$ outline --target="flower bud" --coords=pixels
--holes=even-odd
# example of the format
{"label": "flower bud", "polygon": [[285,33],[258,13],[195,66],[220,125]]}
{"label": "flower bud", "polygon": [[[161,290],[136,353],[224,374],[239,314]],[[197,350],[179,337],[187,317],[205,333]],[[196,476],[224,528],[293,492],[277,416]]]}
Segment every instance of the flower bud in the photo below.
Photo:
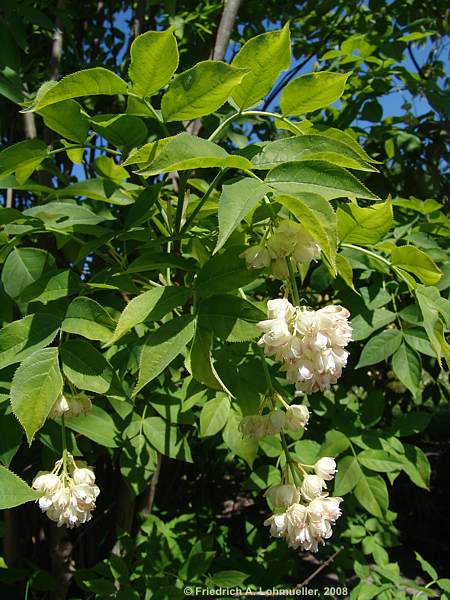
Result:
{"label": "flower bud", "polygon": [[80,393],[73,396],[69,399],[70,412],[66,416],[72,416],[76,417],[86,413],[92,408],[92,404],[90,398],[85,393]]}
{"label": "flower bud", "polygon": [[301,487],[301,492],[303,496],[306,500],[311,501],[315,498],[321,496],[324,488],[326,489],[326,485],[323,479],[316,475],[305,475],[304,480]]}
{"label": "flower bud", "polygon": [[293,431],[297,431],[305,427],[309,420],[309,412],[308,408],[304,405],[290,405],[286,412],[286,424],[287,428]]}
{"label": "flower bud", "polygon": [[280,485],[273,486],[266,491],[265,495],[273,507],[288,507],[295,503],[298,503],[300,498],[300,494],[298,490],[295,486],[290,484]]}
{"label": "flower bud", "polygon": [[267,418],[263,416],[259,415],[251,415],[247,416],[240,422],[239,429],[244,437],[249,437],[257,439],[262,439],[266,435],[267,423]]}
{"label": "flower bud", "polygon": [[270,413],[266,416],[268,420],[267,425],[267,435],[274,435],[281,432],[285,426],[286,420],[286,412],[279,410],[275,410]]}
{"label": "flower bud", "polygon": [[324,480],[328,481],[332,479],[336,471],[336,463],[334,459],[330,457],[323,457],[318,460],[314,466],[315,474]]}
{"label": "flower bud", "polygon": [[247,269],[261,269],[270,265],[270,256],[268,250],[262,246],[257,245],[249,248],[244,252],[240,255],[245,258]]}
{"label": "flower bud", "polygon": [[49,416],[52,418],[57,418],[69,412],[70,408],[67,398],[62,394],[61,394],[53,406],[50,412]]}

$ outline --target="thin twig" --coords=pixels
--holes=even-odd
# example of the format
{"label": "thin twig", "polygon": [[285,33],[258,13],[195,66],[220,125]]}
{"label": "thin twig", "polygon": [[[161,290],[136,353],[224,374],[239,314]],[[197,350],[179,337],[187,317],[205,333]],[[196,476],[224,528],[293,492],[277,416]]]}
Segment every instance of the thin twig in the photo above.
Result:
{"label": "thin twig", "polygon": [[295,589],[301,588],[308,585],[320,572],[332,563],[337,556],[343,549],[343,547],[341,547],[329,558],[323,563],[308,577],[300,583],[296,585]]}

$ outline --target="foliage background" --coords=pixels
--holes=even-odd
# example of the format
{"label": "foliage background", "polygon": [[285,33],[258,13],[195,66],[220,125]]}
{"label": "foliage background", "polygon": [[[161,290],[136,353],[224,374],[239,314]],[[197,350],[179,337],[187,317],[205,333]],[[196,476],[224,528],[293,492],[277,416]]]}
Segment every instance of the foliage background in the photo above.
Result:
{"label": "foliage background", "polygon": [[[333,398],[320,400],[316,421],[307,432],[312,453],[327,441],[324,434],[332,428],[348,436],[393,436],[420,448],[431,463],[431,481],[428,490],[426,466],[421,474],[426,483],[415,487],[404,472],[391,481],[389,509],[398,515],[394,525],[373,523],[351,495],[345,498],[345,521],[338,527],[332,542],[317,557],[301,556],[270,540],[261,525],[267,509],[261,492],[277,450],[265,447],[251,474],[244,460],[232,457],[220,437],[190,438],[193,464],[163,456],[150,443],[136,468],[137,452],[128,441],[119,448],[99,445],[86,435],[72,440],[95,466],[102,493],[93,523],[67,537],[52,528],[32,505],[3,511],[1,580],[6,597],[35,597],[64,596],[71,554],[77,566],[68,597],[143,597],[145,586],[157,597],[175,597],[175,580],[221,582],[212,574],[230,570],[247,574],[246,582],[265,587],[298,585],[341,546],[345,548],[315,581],[319,585],[337,582],[352,589],[368,577],[367,565],[375,565],[367,589],[360,588],[354,597],[398,597],[405,577],[424,583],[435,577],[414,558],[415,550],[434,566],[441,578],[449,575],[448,459],[449,393],[448,372],[443,373],[427,347],[421,346],[424,372],[414,396],[394,378],[389,360],[376,365],[368,385],[366,370],[354,370],[363,341],[373,332],[372,327],[353,349],[354,358]],[[438,286],[443,297],[448,298],[450,279],[448,256],[448,104],[446,60],[448,51],[447,11],[445,2],[396,1],[268,2],[242,2],[234,19],[218,28],[223,9],[222,2],[36,2],[10,2],[2,2],[0,74],[0,126],[3,146],[36,136],[52,145],[58,137],[36,114],[19,112],[19,104],[46,79],[57,79],[81,68],[103,66],[126,76],[131,41],[140,33],[174,25],[180,49],[180,71],[210,57],[224,58],[223,34],[232,36],[224,57],[230,62],[242,43],[257,34],[277,28],[290,19],[294,58],[293,67],[279,79],[263,105],[266,110],[277,108],[281,90],[295,75],[319,69],[353,72],[341,102],[313,117],[314,122],[343,129],[352,128],[367,152],[380,162],[380,172],[367,175],[364,183],[382,198],[396,197],[394,239],[403,239],[429,253],[444,273]],[[362,298],[352,293],[339,278],[332,281],[323,265],[315,267],[304,286],[310,305],[340,293],[353,313],[371,315],[382,307],[403,312],[403,327],[414,327],[418,318],[400,290],[365,260],[355,272],[355,287],[368,290]],[[58,427],[48,423],[30,452],[6,404],[2,402],[2,462],[29,479],[39,463],[50,465],[59,452]],[[95,176],[97,152],[91,148],[82,165],[75,165],[62,153],[35,176],[38,183],[63,185]],[[273,123],[256,118],[235,124],[224,143],[230,148],[240,148],[257,139],[276,139]],[[43,235],[29,243],[51,251],[59,267],[70,265],[78,246],[61,244],[54,235]],[[38,205],[39,199],[30,192],[5,186],[1,193],[3,206],[22,210]],[[99,404],[110,416],[100,427],[106,436],[130,426],[127,415],[104,398]],[[91,113],[120,113],[126,109],[123,97],[92,98],[85,104]],[[3,325],[21,317],[19,310],[2,288],[0,315]],[[191,126],[205,138],[216,128],[217,118],[209,117]],[[107,293],[98,297],[118,313],[124,307],[124,297]],[[90,265],[93,273],[115,263],[108,249]],[[180,427],[184,434],[198,421],[201,403]],[[223,363],[229,362],[231,374],[242,349],[238,343],[233,356],[223,353]],[[255,386],[259,366],[249,363],[244,375]],[[348,456],[346,442],[327,439],[337,453]],[[123,278],[122,295],[135,294],[132,280]],[[161,388],[175,392],[177,369]],[[276,296],[278,284],[268,281],[267,295]],[[97,131],[97,145],[112,143]],[[155,121],[146,119],[150,136],[155,131]],[[226,577],[239,583],[241,575],[229,573]],[[193,257],[202,253],[200,246],[191,250]],[[8,381],[10,371],[2,370],[3,380]],[[11,239],[2,232],[2,245]],[[132,580],[135,593],[125,585]]]}

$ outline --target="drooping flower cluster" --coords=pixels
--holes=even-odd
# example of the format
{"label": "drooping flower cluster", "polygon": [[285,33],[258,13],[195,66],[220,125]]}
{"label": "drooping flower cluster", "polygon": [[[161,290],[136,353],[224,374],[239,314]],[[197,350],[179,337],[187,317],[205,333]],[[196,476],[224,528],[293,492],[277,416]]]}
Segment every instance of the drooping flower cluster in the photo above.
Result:
{"label": "drooping flower cluster", "polygon": [[66,464],[62,459],[57,462],[52,472],[39,472],[31,484],[34,489],[43,493],[38,502],[41,509],[51,520],[56,522],[59,528],[63,525],[72,528],[90,520],[92,511],[95,507],[96,499],[100,492],[99,488],[95,483],[95,475],[91,467],[86,466],[82,463],[76,464],[72,456],[66,452]]}
{"label": "drooping flower cluster", "polygon": [[61,394],[51,409],[49,416],[52,418],[57,418],[63,415],[66,417],[76,417],[87,413],[92,407],[90,397],[83,393],[79,393],[71,396],[66,396]]}
{"label": "drooping flower cluster", "polygon": [[288,267],[286,261],[286,257],[291,257],[297,263],[306,263],[320,258],[320,248],[312,237],[305,228],[300,223],[290,220],[283,220],[268,239],[267,246],[259,245],[248,248],[243,254],[249,269],[259,269],[271,266],[272,275],[279,279],[284,279],[288,277]]}
{"label": "drooping flower cluster", "polygon": [[307,407],[303,405],[292,405],[287,407],[287,411],[279,410],[274,410],[269,413],[262,415],[251,415],[244,417],[240,424],[240,430],[244,437],[251,437],[257,439],[261,439],[267,436],[274,435],[286,430],[296,431],[305,427],[309,419],[309,412]]}
{"label": "drooping flower cluster", "polygon": [[285,508],[284,512],[276,512],[263,523],[270,528],[270,532],[273,537],[284,538],[290,547],[316,552],[320,543],[332,536],[332,527],[341,513],[340,504],[343,498],[327,496],[325,479],[330,481],[336,471],[336,465],[334,459],[327,457],[322,457],[314,466],[315,474],[304,474],[304,479],[300,488],[290,484],[284,484],[271,487],[266,493],[266,497],[275,510]]}
{"label": "drooping flower cluster", "polygon": [[288,380],[295,385],[300,393],[310,394],[319,390],[327,389],[338,380],[347,361],[349,352],[344,349],[351,340],[352,328],[348,321],[350,312],[342,306],[330,305],[316,311],[305,307],[295,307],[286,299],[268,300],[268,320],[261,321],[257,325],[264,333],[258,344],[264,347],[265,354],[273,357],[282,364],[282,370],[286,371]]}

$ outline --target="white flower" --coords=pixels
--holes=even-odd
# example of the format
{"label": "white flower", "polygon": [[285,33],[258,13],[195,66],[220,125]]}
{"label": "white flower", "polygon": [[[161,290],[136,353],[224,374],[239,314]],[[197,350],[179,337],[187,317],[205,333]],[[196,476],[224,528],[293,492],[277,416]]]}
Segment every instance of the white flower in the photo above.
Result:
{"label": "white flower", "polygon": [[306,500],[310,501],[317,497],[321,496],[324,488],[326,489],[326,485],[323,479],[316,475],[305,475],[301,488],[302,495]]}
{"label": "white flower", "polygon": [[308,394],[327,389],[338,381],[347,362],[349,354],[345,347],[351,341],[352,329],[348,321],[350,314],[347,309],[340,306],[327,306],[317,311],[304,307],[294,307],[286,300],[276,300],[268,301],[268,320],[261,321],[257,326],[265,333],[258,342],[264,349],[266,355],[273,357],[282,364],[282,370],[286,371],[288,381],[294,384],[298,393]]}
{"label": "white flower", "polygon": [[75,468],[72,474],[73,479],[75,484],[85,484],[92,485],[95,481],[95,475],[91,468],[84,467],[79,468]]}
{"label": "white flower", "polygon": [[65,465],[61,459],[56,463],[54,472],[39,474],[34,480],[32,485],[34,489],[44,492],[38,501],[41,509],[49,518],[57,523],[58,527],[65,525],[70,528],[91,520],[91,513],[95,506],[95,501],[101,490],[95,484],[95,476],[92,468],[88,467],[77,468],[72,456],[67,452]]}
{"label": "white flower", "polygon": [[336,463],[334,459],[330,457],[322,457],[315,463],[314,468],[316,475],[326,481],[331,480],[336,472]]}
{"label": "white flower", "polygon": [[298,490],[294,485],[288,484],[279,485],[273,486],[266,491],[265,495],[266,497],[274,507],[284,507],[286,508],[295,503],[298,503],[300,499],[300,494]]}
{"label": "white flower", "polygon": [[273,515],[264,521],[264,525],[270,526],[270,534],[274,537],[283,537],[286,533],[287,529],[286,514],[285,512],[283,513]]}
{"label": "white flower", "polygon": [[340,508],[340,503],[344,500],[340,497],[327,497],[322,499],[322,501],[324,508],[324,516],[333,523],[341,516],[342,512]]}
{"label": "white flower", "polygon": [[257,245],[249,248],[244,252],[240,255],[245,258],[247,269],[261,269],[270,266],[270,255],[268,250],[262,246]]}
{"label": "white flower", "polygon": [[297,431],[305,427],[309,420],[309,411],[307,407],[303,405],[290,405],[286,412],[286,424],[287,428],[293,431]]}
{"label": "white flower", "polygon": [[268,301],[267,304],[268,315],[269,319],[283,319],[287,321],[293,318],[295,314],[295,309],[293,305],[285,298],[281,299],[273,299]]}

